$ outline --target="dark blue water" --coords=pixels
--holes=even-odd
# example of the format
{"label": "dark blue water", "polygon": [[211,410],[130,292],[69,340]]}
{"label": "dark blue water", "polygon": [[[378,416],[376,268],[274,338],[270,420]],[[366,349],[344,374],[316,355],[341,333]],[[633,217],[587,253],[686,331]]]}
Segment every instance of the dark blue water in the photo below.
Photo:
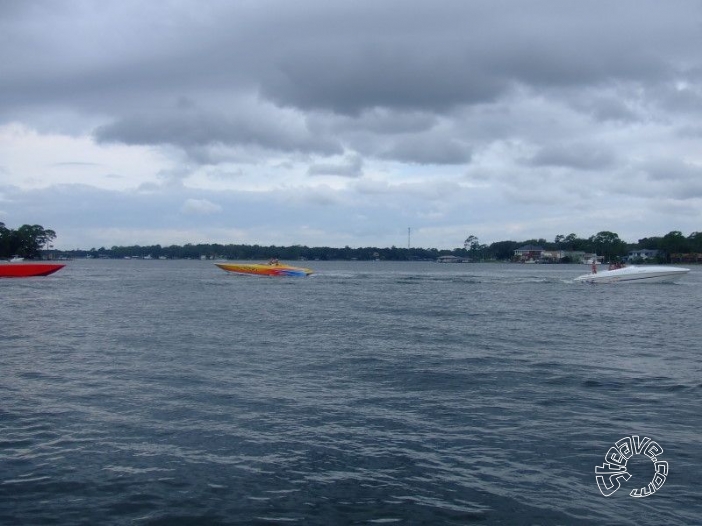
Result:
{"label": "dark blue water", "polygon": [[[702,385],[702,269],[696,268],[676,284],[590,286],[571,282],[586,266],[444,265],[425,263],[311,263],[317,274],[304,280],[233,276],[201,261],[74,261],[53,277],[0,281],[0,523],[5,524],[540,524],[696,524],[702,519],[702,450],[700,446]],[[610,498],[600,494],[593,472],[616,441],[630,435],[648,436],[662,445],[670,473],[663,487],[650,497],[635,499],[628,492],[650,482],[654,464],[631,461],[632,479]]]}

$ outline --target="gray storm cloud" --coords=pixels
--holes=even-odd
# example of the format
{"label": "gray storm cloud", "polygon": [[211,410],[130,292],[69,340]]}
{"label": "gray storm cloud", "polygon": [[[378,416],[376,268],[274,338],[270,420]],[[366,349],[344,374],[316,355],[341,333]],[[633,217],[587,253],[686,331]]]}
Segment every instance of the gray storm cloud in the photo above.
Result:
{"label": "gray storm cloud", "polygon": [[[183,203],[221,203],[218,186],[230,181],[229,192],[256,191],[257,200],[265,191],[280,212],[291,203],[275,191],[300,192],[308,184],[314,205],[298,211],[301,225],[339,224],[327,214],[336,204],[356,202],[358,189],[376,187],[399,190],[376,207],[346,217],[377,217],[377,225],[389,224],[387,210],[404,210],[393,218],[399,231],[410,221],[443,221],[447,232],[457,224],[486,223],[474,203],[491,200],[484,213],[499,210],[495,220],[512,215],[511,223],[535,224],[521,206],[531,200],[541,215],[568,217],[555,203],[553,211],[540,205],[568,200],[567,210],[632,206],[629,225],[634,224],[645,199],[691,200],[700,198],[696,177],[702,164],[699,124],[702,113],[701,5],[693,0],[572,3],[552,0],[489,2],[392,0],[383,2],[270,1],[246,2],[174,0],[166,4],[137,2],[57,2],[53,1],[0,2],[0,64],[0,126],[6,129],[7,144],[27,144],[30,136],[87,138],[106,151],[118,145],[158,152],[164,163],[144,185],[161,192],[191,190],[198,195],[173,197],[173,206],[179,210]],[[16,196],[24,181],[48,181],[48,170],[35,160],[46,156],[46,165],[94,162],[97,172],[87,184],[101,180],[97,168],[110,173],[109,162],[61,155],[53,143],[45,143],[32,162],[2,160],[4,194]],[[403,178],[430,188],[457,185],[455,204],[449,197],[440,215],[427,199],[411,203],[416,218],[406,211]],[[177,174],[182,188],[156,184],[163,173]],[[211,221],[228,221],[228,208],[222,204],[222,214],[199,214]],[[618,200],[592,189],[610,185]],[[17,213],[11,205],[2,206],[6,214]],[[343,181],[331,185],[323,175]]]}

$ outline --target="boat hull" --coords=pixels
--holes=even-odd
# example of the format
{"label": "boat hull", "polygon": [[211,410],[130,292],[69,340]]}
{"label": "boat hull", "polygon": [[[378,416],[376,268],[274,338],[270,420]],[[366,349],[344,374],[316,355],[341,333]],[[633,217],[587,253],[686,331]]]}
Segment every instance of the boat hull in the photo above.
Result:
{"label": "boat hull", "polygon": [[290,266],[280,264],[276,265],[258,264],[223,264],[215,263],[216,266],[226,271],[231,273],[251,275],[287,277],[305,277],[313,273],[311,269]]}
{"label": "boat hull", "polygon": [[577,277],[573,281],[588,283],[667,283],[675,281],[689,272],[690,270],[686,268],[659,266],[647,266],[641,267],[631,266],[618,269],[593,273]]}
{"label": "boat hull", "polygon": [[0,264],[0,278],[16,278],[29,277],[46,276],[54,273],[66,266],[63,264],[41,263],[9,263],[7,264]]}

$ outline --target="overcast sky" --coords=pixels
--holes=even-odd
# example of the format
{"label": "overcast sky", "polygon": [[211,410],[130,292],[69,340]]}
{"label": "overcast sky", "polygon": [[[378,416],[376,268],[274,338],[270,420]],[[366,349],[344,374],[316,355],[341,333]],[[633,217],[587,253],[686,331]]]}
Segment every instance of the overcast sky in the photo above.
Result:
{"label": "overcast sky", "polygon": [[0,0],[0,220],[13,229],[27,222],[56,230],[58,248],[94,248],[133,244],[229,243],[324,246],[406,246],[410,227],[412,247],[458,248],[470,234],[484,243],[575,234],[584,238],[608,229],[628,242],[677,230],[686,235],[702,229],[702,3],[698,1],[623,0],[293,1]]}

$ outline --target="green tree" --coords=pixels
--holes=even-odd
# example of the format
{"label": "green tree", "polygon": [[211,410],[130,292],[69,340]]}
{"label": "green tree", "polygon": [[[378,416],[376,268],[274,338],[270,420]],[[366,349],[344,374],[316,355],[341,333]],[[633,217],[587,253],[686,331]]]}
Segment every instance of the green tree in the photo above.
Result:
{"label": "green tree", "polygon": [[45,229],[39,225],[23,225],[16,230],[7,229],[4,224],[0,224],[0,257],[7,257],[17,255],[30,259],[40,257],[42,247],[46,246],[56,238],[56,234],[53,230]]}
{"label": "green tree", "polygon": [[662,237],[648,237],[644,238],[638,240],[637,247],[635,247],[641,249],[654,250],[661,250],[661,243]]}
{"label": "green tree", "polygon": [[626,255],[627,247],[626,243],[619,238],[618,234],[607,231],[602,231],[588,239],[596,253],[603,256],[605,261],[611,261],[622,256]]}
{"label": "green tree", "polygon": [[513,257],[515,250],[522,244],[514,241],[500,241],[491,244],[487,250],[489,256],[495,259],[504,261],[509,260]]}
{"label": "green tree", "polygon": [[676,253],[686,253],[690,251],[690,243],[688,239],[684,237],[680,231],[671,231],[662,238],[660,242],[660,248],[666,255],[666,260],[670,262],[670,255]]}
{"label": "green tree", "polygon": [[571,233],[565,237],[564,241],[568,249],[572,251],[583,250],[585,245],[586,245],[587,241],[578,237],[575,233]]}
{"label": "green tree", "polygon": [[702,253],[702,232],[694,232],[689,235],[687,239],[688,239],[690,251],[697,253]]}
{"label": "green tree", "polygon": [[481,245],[477,236],[471,235],[464,241],[464,249],[468,251],[471,258],[474,261],[481,259],[482,253],[487,249],[487,245]]}
{"label": "green tree", "polygon": [[6,228],[4,223],[0,222],[0,257],[8,257],[11,251],[10,248],[10,235],[11,231],[7,228]]}

